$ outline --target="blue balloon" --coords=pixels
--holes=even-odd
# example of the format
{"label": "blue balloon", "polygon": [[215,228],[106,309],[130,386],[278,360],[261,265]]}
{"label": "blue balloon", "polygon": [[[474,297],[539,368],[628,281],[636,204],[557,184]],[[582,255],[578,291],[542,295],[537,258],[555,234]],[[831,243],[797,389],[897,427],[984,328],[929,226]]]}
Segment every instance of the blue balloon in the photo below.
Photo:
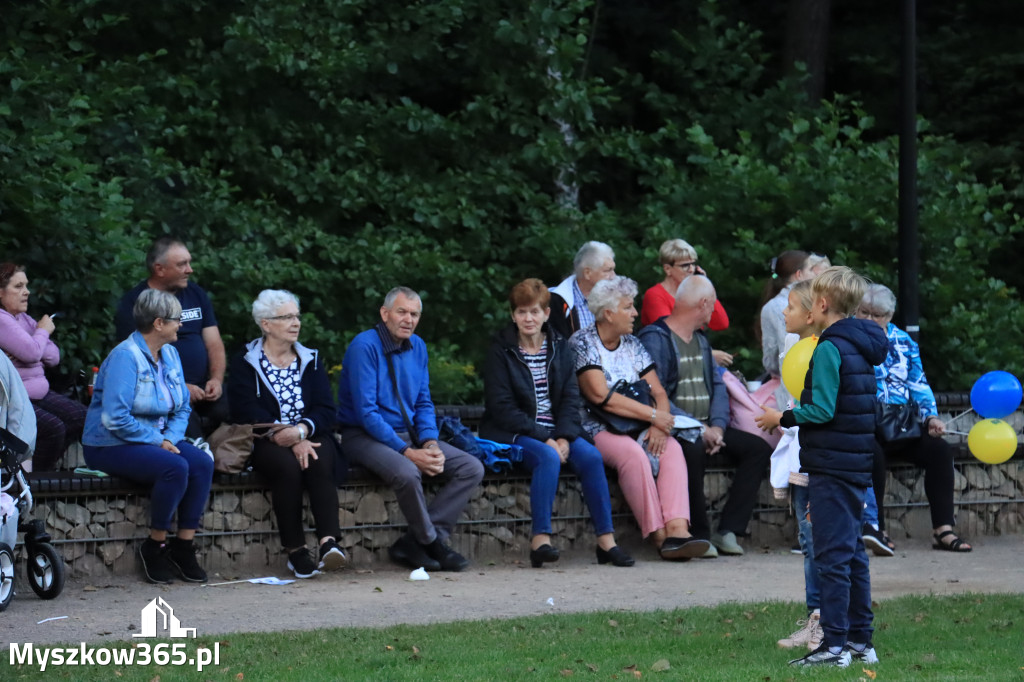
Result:
{"label": "blue balloon", "polygon": [[1004,371],[992,371],[981,376],[975,383],[971,390],[970,399],[972,407],[978,414],[987,419],[1001,419],[1015,412],[1020,405],[1024,394],[1021,383],[1014,375]]}

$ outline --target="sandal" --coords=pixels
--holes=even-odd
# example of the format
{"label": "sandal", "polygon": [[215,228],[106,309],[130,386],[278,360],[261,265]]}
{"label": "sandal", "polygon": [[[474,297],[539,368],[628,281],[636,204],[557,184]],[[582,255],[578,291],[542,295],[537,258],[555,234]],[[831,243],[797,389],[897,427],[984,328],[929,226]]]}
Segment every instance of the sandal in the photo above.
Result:
{"label": "sandal", "polygon": [[[933,536],[935,543],[932,548],[937,550],[961,553],[972,552],[972,546],[957,536],[953,530],[948,530]],[[954,536],[948,543],[942,540],[948,536]]]}
{"label": "sandal", "polygon": [[895,543],[891,539],[883,529],[882,533],[882,537],[883,541],[887,547],[891,550],[895,551],[896,547]]}

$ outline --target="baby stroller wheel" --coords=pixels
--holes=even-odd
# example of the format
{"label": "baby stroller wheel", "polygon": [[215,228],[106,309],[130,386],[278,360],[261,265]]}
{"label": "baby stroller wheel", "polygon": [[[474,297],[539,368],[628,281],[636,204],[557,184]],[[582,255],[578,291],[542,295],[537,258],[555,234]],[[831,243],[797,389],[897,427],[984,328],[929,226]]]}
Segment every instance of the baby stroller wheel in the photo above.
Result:
{"label": "baby stroller wheel", "polygon": [[0,543],[0,612],[6,610],[14,595],[14,556],[13,551],[10,546],[4,543]]}
{"label": "baby stroller wheel", "polygon": [[42,599],[46,600],[56,598],[62,591],[65,579],[65,574],[63,561],[52,545],[45,543],[26,545],[28,557],[27,566],[27,575],[32,590]]}

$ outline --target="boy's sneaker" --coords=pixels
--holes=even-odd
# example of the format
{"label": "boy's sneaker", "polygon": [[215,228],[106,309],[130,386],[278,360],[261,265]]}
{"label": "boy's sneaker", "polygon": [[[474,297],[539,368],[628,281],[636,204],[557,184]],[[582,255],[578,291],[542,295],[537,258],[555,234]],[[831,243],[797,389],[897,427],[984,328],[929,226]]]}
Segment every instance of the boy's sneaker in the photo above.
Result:
{"label": "boy's sneaker", "polygon": [[169,542],[168,560],[173,567],[186,582],[203,583],[207,582],[208,578],[206,573],[199,564],[196,558],[196,549],[192,540],[187,541],[174,538]]}
{"label": "boy's sneaker", "polygon": [[875,528],[869,524],[864,524],[862,530],[862,539],[867,549],[871,551],[875,556],[886,557],[894,556],[894,550],[888,546],[884,533],[880,530]]}
{"label": "boy's sneaker", "polygon": [[851,652],[845,647],[838,653],[831,653],[828,646],[823,643],[817,648],[803,657],[789,661],[789,665],[806,666],[823,666],[845,668],[851,664],[852,658]]}
{"label": "boy's sneaker", "polygon": [[813,614],[806,620],[796,621],[801,627],[786,638],[778,640],[777,645],[782,648],[790,648],[805,647],[811,650],[816,649],[821,643],[823,634],[820,623],[820,614]]}
{"label": "boy's sneaker", "polygon": [[139,553],[142,563],[145,577],[150,583],[159,584],[168,584],[173,582],[173,574],[168,555],[169,548],[166,542],[158,542],[148,537],[139,547]]}
{"label": "boy's sneaker", "polygon": [[334,539],[329,539],[320,545],[319,552],[320,558],[318,568],[326,570],[335,570],[344,567],[348,562],[348,557],[343,551]]}
{"label": "boy's sneaker", "polygon": [[846,649],[851,655],[851,659],[860,663],[867,664],[872,664],[880,662],[876,652],[871,644],[855,644],[848,641]]}
{"label": "boy's sneaker", "polygon": [[287,568],[293,572],[296,577],[302,579],[311,578],[319,574],[316,563],[313,559],[309,551],[305,546],[292,552],[288,556]]}

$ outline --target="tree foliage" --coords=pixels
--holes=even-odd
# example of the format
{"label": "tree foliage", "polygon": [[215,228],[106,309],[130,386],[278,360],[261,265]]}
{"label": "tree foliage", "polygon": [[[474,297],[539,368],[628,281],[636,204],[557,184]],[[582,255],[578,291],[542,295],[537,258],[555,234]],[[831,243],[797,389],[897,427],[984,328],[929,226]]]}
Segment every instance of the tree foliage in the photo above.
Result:
{"label": "tree foliage", "polygon": [[[285,0],[150,2],[79,0],[62,3],[4,3],[0,57],[0,241],[4,258],[23,262],[34,285],[33,312],[68,311],[58,336],[69,370],[101,360],[112,343],[112,312],[120,294],[144,276],[142,254],[151,237],[171,231],[190,244],[199,282],[211,292],[229,348],[256,334],[247,310],[259,289],[282,286],[299,294],[305,312],[303,338],[337,366],[352,335],[374,323],[382,296],[396,283],[414,287],[425,296],[421,332],[431,346],[437,400],[479,401],[481,385],[476,370],[491,333],[506,322],[505,293],[520,278],[538,275],[553,284],[568,272],[573,251],[586,239],[601,239],[616,248],[618,269],[646,287],[659,279],[655,254],[662,239],[680,236],[695,244],[734,322],[715,345],[741,352],[741,368],[753,375],[759,355],[749,332],[770,256],[788,247],[814,247],[891,285],[895,283],[896,141],[876,134],[862,105],[842,97],[820,106],[806,103],[797,83],[775,77],[759,31],[725,14],[714,0],[676,5],[558,0],[522,3],[469,0],[382,3],[357,0],[305,4]],[[1020,221],[1000,183],[979,180],[955,136],[924,136],[921,145],[923,348],[936,387],[961,387],[985,369],[1024,370],[1023,352],[991,331],[1022,321],[1019,294],[985,273],[985,263],[1020,232]],[[1019,171],[1009,168],[999,178],[1019,181]]]}

